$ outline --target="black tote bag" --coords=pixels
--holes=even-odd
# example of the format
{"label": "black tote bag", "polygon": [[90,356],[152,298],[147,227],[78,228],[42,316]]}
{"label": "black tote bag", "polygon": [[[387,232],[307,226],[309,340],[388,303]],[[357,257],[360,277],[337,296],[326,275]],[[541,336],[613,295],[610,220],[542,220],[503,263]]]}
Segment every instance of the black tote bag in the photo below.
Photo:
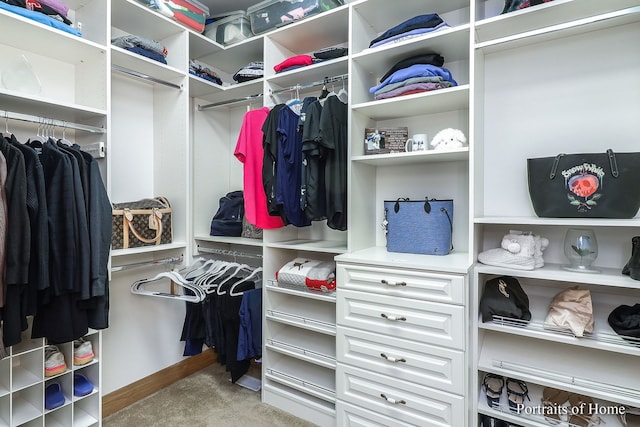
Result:
{"label": "black tote bag", "polygon": [[529,194],[536,214],[540,217],[569,218],[611,218],[626,219],[634,217],[640,207],[640,153],[615,153],[610,149],[605,153],[561,154],[554,157],[532,158],[527,160]]}

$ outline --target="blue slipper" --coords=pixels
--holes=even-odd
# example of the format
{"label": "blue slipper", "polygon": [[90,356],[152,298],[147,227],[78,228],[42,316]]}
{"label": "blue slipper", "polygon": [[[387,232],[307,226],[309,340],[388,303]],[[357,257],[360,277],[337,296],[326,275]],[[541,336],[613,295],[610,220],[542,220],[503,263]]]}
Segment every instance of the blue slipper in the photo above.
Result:
{"label": "blue slipper", "polygon": [[45,395],[45,408],[48,410],[52,410],[61,406],[65,403],[65,398],[62,392],[60,384],[56,382],[53,382],[46,386]]}
{"label": "blue slipper", "polygon": [[92,393],[94,388],[92,383],[88,379],[87,377],[78,373],[74,373],[74,396],[84,396]]}

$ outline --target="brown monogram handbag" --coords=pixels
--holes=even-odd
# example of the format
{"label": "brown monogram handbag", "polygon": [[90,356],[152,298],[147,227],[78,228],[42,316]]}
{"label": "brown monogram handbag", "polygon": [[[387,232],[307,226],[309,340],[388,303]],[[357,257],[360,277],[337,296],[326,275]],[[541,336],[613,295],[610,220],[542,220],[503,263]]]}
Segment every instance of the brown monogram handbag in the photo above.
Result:
{"label": "brown monogram handbag", "polygon": [[150,199],[144,199],[132,202],[114,203],[112,212],[113,218],[112,249],[123,249],[172,243],[173,238],[172,221],[172,209],[167,199],[162,196]]}

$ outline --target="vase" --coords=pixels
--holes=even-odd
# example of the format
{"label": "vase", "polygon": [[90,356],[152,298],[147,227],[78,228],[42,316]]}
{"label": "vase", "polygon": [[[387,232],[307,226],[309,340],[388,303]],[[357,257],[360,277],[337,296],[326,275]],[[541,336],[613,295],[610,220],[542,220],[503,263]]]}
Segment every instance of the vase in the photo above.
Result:
{"label": "vase", "polygon": [[599,273],[599,270],[590,267],[596,259],[598,254],[598,250],[596,237],[594,231],[590,229],[581,229],[571,228],[567,230],[564,241],[564,251],[565,255],[568,259],[570,264],[562,267],[563,269],[571,271],[587,273]]}

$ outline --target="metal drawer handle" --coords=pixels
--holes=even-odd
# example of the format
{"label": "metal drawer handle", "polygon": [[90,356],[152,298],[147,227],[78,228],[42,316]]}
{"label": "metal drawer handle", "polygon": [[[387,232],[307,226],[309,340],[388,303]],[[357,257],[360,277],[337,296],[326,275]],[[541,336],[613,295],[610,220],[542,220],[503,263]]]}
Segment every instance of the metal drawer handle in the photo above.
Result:
{"label": "metal drawer handle", "polygon": [[403,400],[397,400],[387,397],[385,394],[381,393],[380,396],[388,402],[392,404],[400,404],[405,405],[407,401]]}
{"label": "metal drawer handle", "polygon": [[406,359],[402,358],[396,358],[385,355],[387,354],[381,353],[380,356],[386,360],[392,362],[396,363],[400,362],[405,363],[406,361]]}
{"label": "metal drawer handle", "polygon": [[407,286],[407,283],[405,282],[396,282],[392,283],[387,281],[388,280],[383,279],[382,278],[381,283],[390,286]]}
{"label": "metal drawer handle", "polygon": [[384,313],[381,313],[381,317],[391,321],[405,321],[407,320],[406,317],[402,316],[398,316],[388,315]]}

